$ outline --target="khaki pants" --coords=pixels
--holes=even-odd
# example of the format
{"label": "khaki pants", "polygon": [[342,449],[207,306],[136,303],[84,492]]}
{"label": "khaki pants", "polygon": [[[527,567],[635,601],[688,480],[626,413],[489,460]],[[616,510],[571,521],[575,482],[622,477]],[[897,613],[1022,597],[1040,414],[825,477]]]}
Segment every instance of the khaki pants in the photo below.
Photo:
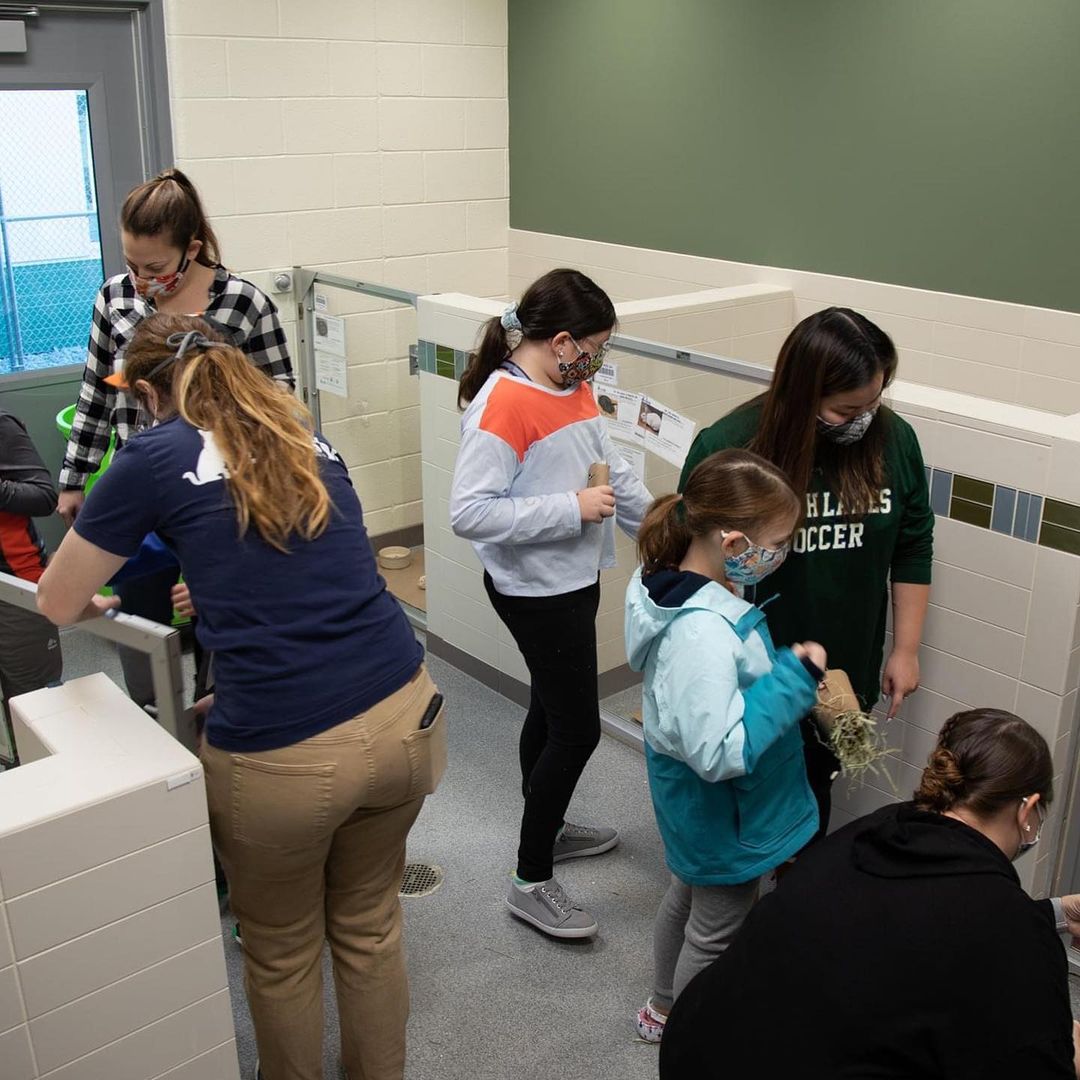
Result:
{"label": "khaki pants", "polygon": [[264,1080],[322,1080],[323,998],[321,957],[324,939],[330,943],[341,1027],[343,1063],[351,1080],[402,1080],[405,1054],[405,1029],[409,1006],[399,898],[407,835],[427,795],[434,790],[447,762],[444,716],[422,731],[418,724],[437,690],[423,667],[409,684],[362,714],[312,738],[280,750],[235,755],[204,744],[202,752],[215,845],[229,881],[232,908],[241,926],[246,962],[246,984]]}

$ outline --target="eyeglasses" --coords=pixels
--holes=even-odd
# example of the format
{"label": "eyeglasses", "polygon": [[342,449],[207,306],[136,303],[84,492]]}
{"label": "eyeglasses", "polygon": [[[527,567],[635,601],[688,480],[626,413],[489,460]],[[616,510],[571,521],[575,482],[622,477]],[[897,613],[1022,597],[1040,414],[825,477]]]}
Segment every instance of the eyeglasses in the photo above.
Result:
{"label": "eyeglasses", "polygon": [[[610,348],[610,340],[595,348],[591,353],[580,345],[576,340],[571,337],[572,341],[580,355],[587,356],[594,362],[602,362],[606,356]],[[586,338],[586,345],[588,343]]]}

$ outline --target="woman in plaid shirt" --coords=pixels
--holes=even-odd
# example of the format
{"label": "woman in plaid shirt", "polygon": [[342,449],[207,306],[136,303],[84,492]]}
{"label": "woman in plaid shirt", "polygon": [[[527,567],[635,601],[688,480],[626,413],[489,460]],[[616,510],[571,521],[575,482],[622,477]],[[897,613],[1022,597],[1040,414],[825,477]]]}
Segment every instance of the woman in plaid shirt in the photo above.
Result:
{"label": "woman in plaid shirt", "polygon": [[[121,208],[120,221],[127,272],[106,280],[96,297],[86,363],[72,430],[59,480],[59,513],[70,527],[83,504],[87,480],[98,469],[114,430],[119,445],[129,439],[147,419],[127,392],[117,388],[114,377],[122,370],[125,349],[141,320],[156,312],[202,315],[272,378],[292,384],[293,378],[287,343],[274,303],[254,284],[229,272],[221,264],[218,243],[193,184],[179,169],[169,169],[131,191]],[[176,580],[176,569],[131,581],[118,588],[124,611],[167,624],[173,615],[169,590]],[[128,691],[139,705],[154,701],[149,661],[140,654],[120,649]]]}

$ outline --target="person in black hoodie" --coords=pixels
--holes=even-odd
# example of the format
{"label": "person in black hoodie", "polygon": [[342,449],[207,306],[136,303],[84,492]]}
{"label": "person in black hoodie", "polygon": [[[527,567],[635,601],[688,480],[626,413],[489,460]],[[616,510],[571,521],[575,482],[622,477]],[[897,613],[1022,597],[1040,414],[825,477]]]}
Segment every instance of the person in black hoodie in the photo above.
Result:
{"label": "person in black hoodie", "polygon": [[978,709],[957,714],[946,722],[913,801],[889,806],[849,824],[799,858],[776,891],[757,904],[727,952],[689,984],[675,1003],[661,1042],[660,1080],[709,1080],[714,1077],[889,1078],[1072,1080],[1077,1074],[1065,952],[1059,934],[1080,935],[1080,895],[1035,902],[1024,892],[1011,862],[1037,842],[1052,791],[1052,760],[1044,739],[1026,722],[1006,711]]}

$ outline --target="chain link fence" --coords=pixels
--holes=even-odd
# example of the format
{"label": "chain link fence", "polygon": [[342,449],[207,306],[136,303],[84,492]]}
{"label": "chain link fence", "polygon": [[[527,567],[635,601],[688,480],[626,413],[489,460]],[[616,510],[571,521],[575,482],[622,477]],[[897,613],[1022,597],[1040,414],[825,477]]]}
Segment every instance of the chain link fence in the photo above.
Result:
{"label": "chain link fence", "polygon": [[95,295],[103,276],[86,91],[61,90],[29,91],[0,91],[0,130],[6,134],[0,145],[0,374],[83,363]]}

